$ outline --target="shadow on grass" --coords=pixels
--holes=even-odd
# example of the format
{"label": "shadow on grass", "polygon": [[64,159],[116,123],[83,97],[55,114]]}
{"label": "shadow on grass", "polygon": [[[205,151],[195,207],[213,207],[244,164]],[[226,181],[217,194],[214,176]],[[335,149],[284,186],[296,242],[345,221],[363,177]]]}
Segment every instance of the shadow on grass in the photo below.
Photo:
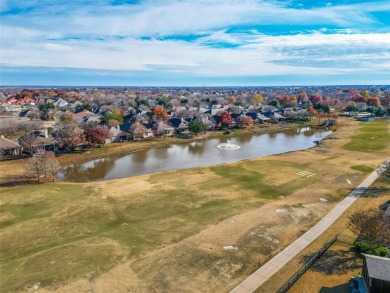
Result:
{"label": "shadow on grass", "polygon": [[372,187],[367,189],[361,196],[361,197],[366,198],[370,198],[381,197],[385,195],[389,195],[390,193],[390,188],[381,186],[375,186],[377,187]]}
{"label": "shadow on grass", "polygon": [[43,182],[37,182],[36,178],[20,177],[2,177],[2,178],[0,182],[0,188],[4,188],[11,187],[26,185],[33,185],[38,184]]}
{"label": "shadow on grass", "polygon": [[[358,269],[362,266],[359,262],[359,254],[351,248],[349,251],[344,251],[340,250],[334,251],[328,251],[322,255],[320,259],[310,268],[311,270],[329,275],[339,274],[340,275],[345,274],[350,271]],[[305,264],[314,256],[312,254],[303,257]],[[326,292],[331,292],[329,291],[323,291]]]}
{"label": "shadow on grass", "polygon": [[319,293],[343,293],[350,292],[348,283],[346,283],[344,284],[339,285],[332,287],[322,287],[319,291]]}

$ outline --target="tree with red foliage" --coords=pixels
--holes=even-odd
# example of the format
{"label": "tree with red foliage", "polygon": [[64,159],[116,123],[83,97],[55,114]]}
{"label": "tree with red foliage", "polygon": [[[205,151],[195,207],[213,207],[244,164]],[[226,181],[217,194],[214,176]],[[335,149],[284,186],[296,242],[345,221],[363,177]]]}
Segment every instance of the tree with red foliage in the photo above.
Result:
{"label": "tree with red foliage", "polygon": [[127,111],[125,109],[121,108],[120,111],[121,116],[123,117],[127,115]]}
{"label": "tree with red foliage", "polygon": [[222,125],[226,128],[232,123],[232,117],[230,113],[226,111],[224,111],[221,115],[221,121]]}
{"label": "tree with red foliage", "polygon": [[157,106],[153,109],[152,114],[152,115],[155,119],[160,120],[167,120],[169,119],[169,115],[167,113],[165,108],[161,106]]}
{"label": "tree with red foliage", "polygon": [[282,96],[280,95],[276,97],[279,102],[281,106],[285,106],[290,102],[291,98],[290,96],[286,95]]}
{"label": "tree with red foliage", "polygon": [[322,102],[322,96],[320,94],[316,93],[310,96],[310,100],[313,104],[317,104]]}
{"label": "tree with red foliage", "polygon": [[104,144],[104,143],[106,136],[106,131],[100,128],[94,127],[90,128],[85,128],[84,130],[84,134],[86,141],[92,144],[92,145],[94,149],[97,144]]}

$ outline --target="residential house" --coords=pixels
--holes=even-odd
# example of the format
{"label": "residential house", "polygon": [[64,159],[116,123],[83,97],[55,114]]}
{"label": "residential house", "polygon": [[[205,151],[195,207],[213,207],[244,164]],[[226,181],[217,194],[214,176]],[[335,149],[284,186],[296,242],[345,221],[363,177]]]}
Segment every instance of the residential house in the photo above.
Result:
{"label": "residential house", "polygon": [[21,105],[17,105],[5,103],[1,104],[1,106],[6,110],[4,111],[18,113],[22,111],[22,109]]}
{"label": "residential house", "polygon": [[140,122],[136,121],[137,122],[132,123],[128,131],[131,135],[132,134],[134,140],[144,139],[149,137],[153,137],[153,131],[150,129],[149,129],[144,125]]}
{"label": "residential house", "polygon": [[10,140],[1,135],[0,140],[0,157],[4,156],[8,156],[19,155],[22,153],[23,149],[23,147],[16,142]]}
{"label": "residential house", "polygon": [[269,118],[270,118],[270,122],[274,123],[283,122],[287,119],[282,115],[276,112],[272,111],[268,112],[265,112],[264,115],[265,116]]}
{"label": "residential house", "polygon": [[158,121],[160,122],[153,121],[151,124],[151,128],[154,133],[155,136],[163,136],[163,135],[167,136],[171,136],[174,134],[175,128],[170,125],[167,124],[163,121]]}
{"label": "residential house", "polygon": [[107,138],[105,139],[105,143],[121,142],[130,140],[134,137],[133,136],[131,133],[125,132],[120,130],[119,126],[117,127],[110,127],[107,132]]}
{"label": "residential house", "polygon": [[363,259],[363,263],[362,274],[368,289],[368,293],[386,293],[390,292],[390,258],[371,255],[363,254],[364,258]]}
{"label": "residential house", "polygon": [[178,133],[184,133],[188,132],[188,122],[182,118],[172,118],[168,120],[168,123],[174,127]]}
{"label": "residential house", "polygon": [[24,151],[31,154],[43,152],[49,150],[55,150],[56,140],[52,135],[48,136],[48,131],[46,130],[43,132],[37,130],[30,133],[27,133],[22,136],[18,139],[18,143],[22,146]]}
{"label": "residential house", "polygon": [[59,98],[53,102],[54,106],[58,108],[64,107],[68,105],[69,103],[65,100],[61,98]]}

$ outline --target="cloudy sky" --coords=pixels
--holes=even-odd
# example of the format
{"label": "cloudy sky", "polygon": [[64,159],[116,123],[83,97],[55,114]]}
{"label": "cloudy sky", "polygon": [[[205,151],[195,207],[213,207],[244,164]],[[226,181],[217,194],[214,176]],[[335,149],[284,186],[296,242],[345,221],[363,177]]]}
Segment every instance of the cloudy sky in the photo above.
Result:
{"label": "cloudy sky", "polygon": [[0,0],[1,85],[121,85],[125,86],[150,85],[189,85],[193,86],[232,85],[306,85],[341,84],[390,84],[390,1],[345,0],[335,1],[285,0],[143,0]]}

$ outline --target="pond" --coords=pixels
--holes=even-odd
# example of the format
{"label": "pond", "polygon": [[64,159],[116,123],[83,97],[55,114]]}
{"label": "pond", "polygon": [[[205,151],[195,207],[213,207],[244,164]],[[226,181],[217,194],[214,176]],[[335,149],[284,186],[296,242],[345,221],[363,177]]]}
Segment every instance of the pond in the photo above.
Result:
{"label": "pond", "polygon": [[331,131],[312,129],[307,127],[305,128],[284,130],[284,131],[262,134],[244,134],[234,137],[209,138],[186,143],[140,151],[125,155],[119,156],[114,156],[66,166],[59,175],[60,179],[67,181],[78,182],[86,182],[107,180],[111,179],[128,177],[164,171],[219,164],[238,161],[242,160],[309,148],[315,146],[317,141],[319,141],[331,133]]}

